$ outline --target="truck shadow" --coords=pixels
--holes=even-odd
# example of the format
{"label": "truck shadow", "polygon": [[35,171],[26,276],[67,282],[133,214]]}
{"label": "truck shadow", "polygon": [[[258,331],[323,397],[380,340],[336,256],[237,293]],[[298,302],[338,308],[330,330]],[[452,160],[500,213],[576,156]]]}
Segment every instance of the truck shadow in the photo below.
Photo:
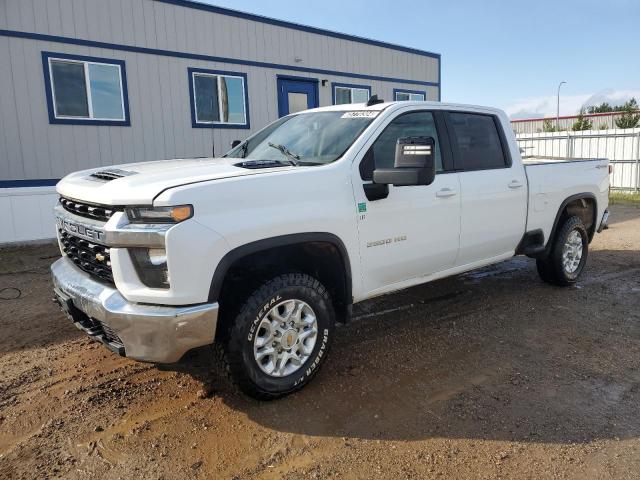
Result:
{"label": "truck shadow", "polygon": [[[361,439],[416,440],[431,437],[471,438],[513,441],[570,443],[605,438],[626,438],[640,436],[640,294],[631,295],[631,289],[640,285],[640,256],[634,251],[593,251],[593,262],[582,285],[561,290],[538,281],[533,260],[519,258],[474,272],[366,302],[357,309],[353,323],[337,327],[331,354],[317,377],[305,389],[286,398],[270,402],[256,402],[232,391],[226,384],[215,383],[216,394],[231,407],[245,413],[254,422],[272,430],[314,436],[335,436]],[[206,383],[212,382],[206,354],[198,353],[195,358],[174,367]],[[607,267],[611,258],[624,267]]]}

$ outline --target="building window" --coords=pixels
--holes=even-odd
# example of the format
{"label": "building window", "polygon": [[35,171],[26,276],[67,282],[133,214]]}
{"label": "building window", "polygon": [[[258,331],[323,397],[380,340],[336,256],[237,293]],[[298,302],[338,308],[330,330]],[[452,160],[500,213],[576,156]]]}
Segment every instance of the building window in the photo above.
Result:
{"label": "building window", "polygon": [[426,100],[426,92],[422,91],[402,90],[394,89],[394,99],[397,101],[422,101]]}
{"label": "building window", "polygon": [[246,84],[247,74],[196,69],[188,68],[189,76],[190,96],[193,127],[216,128],[249,128],[248,101]]}
{"label": "building window", "polygon": [[371,87],[362,85],[352,85],[348,84],[332,83],[333,104],[335,105],[357,103],[366,103],[371,95]]}
{"label": "building window", "polygon": [[119,60],[43,52],[42,55],[47,99],[50,123],[108,125],[130,125],[126,81],[125,63]]}

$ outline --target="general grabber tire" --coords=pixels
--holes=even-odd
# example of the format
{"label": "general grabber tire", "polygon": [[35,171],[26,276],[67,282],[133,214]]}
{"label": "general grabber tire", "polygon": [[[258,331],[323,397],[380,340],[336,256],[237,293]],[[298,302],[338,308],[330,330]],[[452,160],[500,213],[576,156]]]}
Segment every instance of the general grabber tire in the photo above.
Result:
{"label": "general grabber tire", "polygon": [[257,399],[268,400],[284,396],[301,388],[313,378],[326,358],[334,332],[335,314],[332,302],[326,288],[316,279],[306,274],[291,273],[278,276],[266,282],[252,293],[240,309],[230,330],[223,348],[232,380],[248,395]]}
{"label": "general grabber tire", "polygon": [[545,259],[538,259],[536,263],[539,275],[545,282],[561,286],[568,286],[576,283],[586,263],[588,255],[588,234],[580,218],[575,215],[566,219],[559,229],[554,239],[549,256]]}

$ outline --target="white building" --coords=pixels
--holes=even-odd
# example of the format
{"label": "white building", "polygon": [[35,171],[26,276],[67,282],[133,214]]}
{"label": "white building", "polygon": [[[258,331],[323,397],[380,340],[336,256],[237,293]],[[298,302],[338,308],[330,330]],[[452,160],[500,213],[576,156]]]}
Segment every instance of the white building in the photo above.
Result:
{"label": "white building", "polygon": [[51,210],[57,199],[53,188],[57,180],[69,172],[97,166],[162,159],[219,155],[229,149],[232,140],[242,139],[278,117],[302,109],[336,103],[365,102],[373,93],[384,99],[440,99],[440,55],[424,51],[184,0],[0,0],[0,243],[54,238]]}

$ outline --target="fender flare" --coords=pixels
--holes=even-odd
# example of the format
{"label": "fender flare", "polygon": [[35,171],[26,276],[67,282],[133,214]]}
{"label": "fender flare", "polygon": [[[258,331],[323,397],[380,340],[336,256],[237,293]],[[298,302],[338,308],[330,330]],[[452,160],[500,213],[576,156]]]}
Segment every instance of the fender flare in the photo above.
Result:
{"label": "fender flare", "polygon": [[568,204],[576,200],[583,199],[592,200],[594,204],[593,221],[592,226],[590,227],[588,232],[589,236],[589,242],[592,239],[596,228],[598,206],[596,197],[593,193],[587,192],[575,194],[565,199],[561,204],[558,210],[549,236],[546,243],[542,257],[547,257],[552,247],[552,242],[556,234],[562,214]]}
{"label": "fender flare", "polygon": [[352,305],[352,279],[350,259],[345,245],[339,237],[333,234],[325,232],[309,232],[303,233],[290,234],[267,238],[248,243],[237,247],[226,253],[219,262],[215,270],[212,280],[209,293],[209,302],[217,301],[220,294],[225,277],[232,265],[238,260],[248,255],[268,250],[272,248],[305,243],[318,242],[328,243],[336,247],[343,262],[345,278],[345,296],[348,305]]}

